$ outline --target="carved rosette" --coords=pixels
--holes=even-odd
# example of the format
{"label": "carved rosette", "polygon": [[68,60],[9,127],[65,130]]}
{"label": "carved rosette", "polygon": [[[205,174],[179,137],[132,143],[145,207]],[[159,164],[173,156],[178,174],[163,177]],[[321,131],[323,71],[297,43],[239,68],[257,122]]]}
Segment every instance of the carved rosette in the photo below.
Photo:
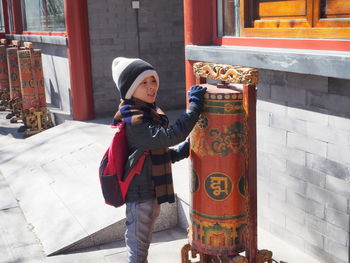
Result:
{"label": "carved rosette", "polygon": [[204,62],[198,62],[193,64],[193,70],[196,77],[209,78],[227,82],[231,83],[248,84],[252,84],[256,85],[258,82],[258,70],[252,68],[239,66],[235,66],[223,64],[210,63]]}

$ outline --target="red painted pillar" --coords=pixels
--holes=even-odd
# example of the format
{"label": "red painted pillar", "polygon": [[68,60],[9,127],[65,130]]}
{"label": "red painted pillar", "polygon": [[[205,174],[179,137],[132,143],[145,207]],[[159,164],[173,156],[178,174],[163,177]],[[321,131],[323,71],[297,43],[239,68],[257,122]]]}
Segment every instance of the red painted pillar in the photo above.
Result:
{"label": "red painted pillar", "polygon": [[8,7],[7,0],[2,0],[3,12],[4,22],[5,28],[5,32],[6,33],[4,34],[0,34],[2,36],[0,37],[5,37],[5,35],[6,34],[10,34],[9,33],[9,24]]}
{"label": "red painted pillar", "polygon": [[[212,44],[213,35],[213,14],[212,10],[213,0],[184,0],[183,4],[184,6],[184,34],[185,45],[208,45]],[[186,78],[186,84],[187,90],[190,86],[195,84],[195,79],[193,75],[192,66],[194,62],[186,60],[185,62]]]}
{"label": "red painted pillar", "polygon": [[255,85],[243,85],[244,107],[246,118],[248,130],[248,144],[247,142],[248,148],[245,150],[248,151],[248,165],[247,169],[249,204],[249,219],[248,224],[249,238],[248,243],[246,249],[246,257],[248,257],[249,263],[253,263],[257,262],[257,249],[258,251],[257,243],[258,239],[257,234],[257,166],[256,133],[256,109],[257,93]]}
{"label": "red painted pillar", "polygon": [[[196,61],[189,60],[185,60],[185,65],[186,77],[185,75],[186,84],[188,84],[194,85],[196,83],[196,79],[193,73],[193,65],[195,62]],[[187,86],[189,85],[185,85]]]}
{"label": "red painted pillar", "polygon": [[12,11],[14,27],[14,31],[10,33],[18,34],[22,34],[23,30],[22,18],[21,7],[21,1],[19,0],[13,0],[12,3]]}
{"label": "red painted pillar", "polygon": [[212,44],[212,32],[213,26],[212,27],[213,20],[212,8],[213,0],[184,0],[184,16],[185,38],[185,45]]}
{"label": "red painted pillar", "polygon": [[94,117],[93,96],[91,70],[91,58],[90,51],[89,32],[88,19],[87,0],[65,0],[64,5],[66,21],[66,28],[68,39],[68,54],[70,74],[71,93],[73,117],[76,120],[87,120],[95,118]]}

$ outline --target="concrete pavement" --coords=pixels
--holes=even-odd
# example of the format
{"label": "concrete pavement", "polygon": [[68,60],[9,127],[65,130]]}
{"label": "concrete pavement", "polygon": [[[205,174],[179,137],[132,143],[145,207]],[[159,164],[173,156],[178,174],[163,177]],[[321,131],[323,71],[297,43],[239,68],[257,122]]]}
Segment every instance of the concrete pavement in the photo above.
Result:
{"label": "concrete pavement", "polygon": [[[114,242],[105,245],[101,245],[86,249],[79,250],[54,256],[46,257],[39,239],[33,231],[33,226],[27,222],[25,217],[13,193],[7,184],[2,174],[0,174],[0,208],[0,263],[17,263],[46,262],[50,263],[99,262],[104,263],[121,262],[125,262],[126,253],[124,241]],[[187,242],[186,233],[183,229],[177,228],[172,229],[155,233],[153,237],[153,241],[149,253],[149,262],[160,263],[164,263],[164,256],[167,255],[167,262],[172,263],[176,263],[180,262],[180,249]]]}
{"label": "concrete pavement", "polygon": [[[77,250],[73,252],[60,254],[55,256],[46,257],[42,248],[42,244],[33,231],[33,226],[27,222],[25,217],[14,195],[8,186],[2,174],[0,174],[0,208],[0,263],[7,263],[38,262],[58,263],[65,262],[69,263],[80,262],[125,262],[126,253],[124,241],[114,242],[105,245],[101,245],[86,249]],[[187,243],[186,233],[183,229],[177,228],[154,233],[153,240],[150,250],[149,259],[150,262],[159,263],[164,262],[164,254],[168,258],[166,262],[172,263],[176,263],[180,262],[180,251],[182,246]]]}
{"label": "concrete pavement", "polygon": [[[109,120],[105,119],[92,123],[68,122],[25,140],[17,130],[22,124],[12,124],[4,118],[8,112],[0,112],[0,216],[0,263],[22,262],[124,262],[126,255],[123,238],[124,228],[124,207],[116,209],[104,205],[102,198],[93,193],[99,193],[98,185],[86,174],[92,174],[97,178],[97,168],[99,157],[104,150],[114,131],[107,126]],[[174,207],[164,206],[161,213],[166,214],[158,220],[156,230],[166,230],[155,233],[149,256],[151,262],[164,262],[159,253],[165,253],[173,260],[168,262],[180,262],[180,249],[186,242],[186,233],[183,229],[176,227],[177,219],[174,213]],[[67,251],[54,256],[46,257],[51,253],[58,253],[61,248],[67,248]],[[97,144],[101,147],[101,152],[96,152]],[[68,178],[80,175],[75,181]],[[68,185],[80,185],[79,189]],[[90,203],[92,199],[97,199],[94,204]],[[104,220],[90,220],[98,217]]]}

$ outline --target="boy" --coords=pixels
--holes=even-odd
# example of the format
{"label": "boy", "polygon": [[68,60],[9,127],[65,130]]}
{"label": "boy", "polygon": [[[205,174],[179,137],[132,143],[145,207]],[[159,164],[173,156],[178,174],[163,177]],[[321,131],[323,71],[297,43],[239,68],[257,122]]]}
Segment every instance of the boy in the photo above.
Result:
{"label": "boy", "polygon": [[126,198],[126,229],[125,237],[129,263],[143,263],[147,262],[148,249],[151,241],[153,228],[160,211],[160,204],[166,202],[171,203],[175,201],[172,182],[171,163],[189,156],[189,144],[186,140],[175,150],[167,148],[185,140],[196,123],[203,104],[203,99],[206,89],[199,86],[192,87],[189,93],[190,108],[179,117],[174,125],[168,127],[168,117],[155,104],[159,83],[158,74],[150,64],[140,59],[134,59],[119,57],[112,62],[112,75],[122,99],[117,112],[114,117],[114,123],[125,120],[127,138],[129,149],[129,157],[125,167],[124,177],[142,154],[147,153],[141,173],[135,176],[130,185]]}

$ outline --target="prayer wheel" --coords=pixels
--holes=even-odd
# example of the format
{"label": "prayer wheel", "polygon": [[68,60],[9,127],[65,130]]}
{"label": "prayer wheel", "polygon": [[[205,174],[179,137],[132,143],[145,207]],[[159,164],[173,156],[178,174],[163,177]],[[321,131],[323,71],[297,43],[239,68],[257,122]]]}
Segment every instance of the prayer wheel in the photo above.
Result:
{"label": "prayer wheel", "polygon": [[[193,70],[196,77],[196,84],[207,87],[206,93],[204,97],[204,105],[198,121],[191,133],[191,141],[190,155],[191,163],[191,187],[190,222],[188,238],[190,242],[181,249],[182,263],[196,262],[205,263],[210,262],[255,263],[272,262],[272,252],[267,250],[257,250],[257,214],[256,141],[256,85],[258,81],[258,71],[254,68],[202,62],[193,63]],[[206,84],[207,79],[212,79],[216,84]],[[246,252],[243,256],[241,252]]]}
{"label": "prayer wheel", "polygon": [[9,82],[8,69],[6,51],[6,41],[5,39],[1,39],[0,52],[0,92],[1,110],[5,110],[5,109],[9,108],[10,93],[9,88]]}
{"label": "prayer wheel", "polygon": [[247,190],[245,166],[246,140],[243,103],[243,92],[234,86],[230,89],[220,89],[206,84],[207,88],[203,111],[197,124],[191,134],[192,183],[191,187],[192,197],[191,213],[192,229],[191,245],[199,252],[211,255],[236,255],[244,250],[244,234],[247,227]]}
{"label": "prayer wheel", "polygon": [[21,86],[19,73],[18,58],[17,52],[20,45],[20,41],[16,40],[12,40],[12,47],[7,48],[7,58],[9,82],[10,98],[10,104],[12,112],[11,117],[12,115],[11,122],[15,122],[23,118],[22,109],[22,103]]}
{"label": "prayer wheel", "polygon": [[37,49],[33,49],[33,46],[31,42],[24,42],[24,48],[17,51],[18,56],[19,72],[21,86],[21,90],[23,114],[23,120],[27,129],[24,135],[29,136],[40,132],[53,126],[50,115],[47,110],[46,106],[45,89],[44,82],[42,65],[41,50]]}
{"label": "prayer wheel", "polygon": [[41,54],[41,50],[36,49],[34,50],[27,49],[23,50],[18,50],[18,60],[20,77],[22,97],[22,104],[24,110],[34,108],[46,107],[45,91],[43,75],[42,67]]}
{"label": "prayer wheel", "polygon": [[18,58],[17,54],[18,48],[16,47],[9,47],[11,48],[7,48],[7,54],[8,68],[9,82],[10,98],[13,99],[21,98],[21,88],[19,75]]}

